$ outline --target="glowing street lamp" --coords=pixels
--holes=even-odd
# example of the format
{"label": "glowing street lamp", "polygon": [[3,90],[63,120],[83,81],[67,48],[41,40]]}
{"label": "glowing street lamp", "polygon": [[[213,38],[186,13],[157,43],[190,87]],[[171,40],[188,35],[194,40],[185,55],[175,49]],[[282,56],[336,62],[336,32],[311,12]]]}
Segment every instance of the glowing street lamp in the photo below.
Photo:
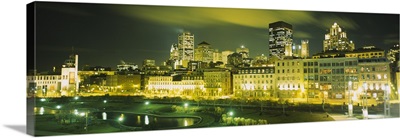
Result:
{"label": "glowing street lamp", "polygon": [[362,111],[363,113],[363,117],[364,119],[368,119],[368,105],[367,101],[368,103],[367,94],[367,84],[365,81],[363,84],[364,91],[363,102],[363,107]]}
{"label": "glowing street lamp", "polygon": [[349,81],[348,86],[348,101],[349,99],[348,104],[348,113],[349,117],[352,117],[353,115],[353,107],[352,103],[351,94],[352,81]]}
{"label": "glowing street lamp", "polygon": [[80,98],[77,96],[75,96],[74,99],[77,100]]}
{"label": "glowing street lamp", "polygon": [[118,119],[119,122],[122,122],[124,119],[124,114],[121,114],[119,118]]}
{"label": "glowing street lamp", "polygon": [[40,99],[41,102],[45,102],[47,100],[43,98]]}
{"label": "glowing street lamp", "polygon": [[59,105],[57,105],[56,108],[59,109],[62,107]]}
{"label": "glowing street lamp", "polygon": [[146,100],[145,105],[149,105],[149,101],[147,101]]}
{"label": "glowing street lamp", "polygon": [[184,106],[186,109],[188,107],[188,103],[185,103]]}
{"label": "glowing street lamp", "polygon": [[229,116],[233,116],[235,114],[231,111],[227,114],[229,114]]}
{"label": "glowing street lamp", "polygon": [[390,115],[390,89],[388,85],[389,84],[385,84],[384,91],[384,113],[385,117],[389,117]]}
{"label": "glowing street lamp", "polygon": [[104,100],[103,103],[107,103],[107,100]]}

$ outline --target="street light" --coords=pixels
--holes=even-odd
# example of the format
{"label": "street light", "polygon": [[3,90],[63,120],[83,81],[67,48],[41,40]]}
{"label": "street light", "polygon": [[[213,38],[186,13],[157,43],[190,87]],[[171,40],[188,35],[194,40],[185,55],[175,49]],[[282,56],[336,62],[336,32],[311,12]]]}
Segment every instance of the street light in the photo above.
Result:
{"label": "street light", "polygon": [[74,99],[77,100],[80,98],[77,96],[75,96]]}
{"label": "street light", "polygon": [[104,100],[103,103],[107,103],[107,100]]}
{"label": "street light", "polygon": [[229,116],[233,116],[233,112],[231,110],[229,113]]}
{"label": "street light", "polygon": [[348,89],[348,101],[349,99],[348,104],[348,113],[349,117],[352,117],[353,115],[353,107],[352,103],[351,94],[352,81],[349,81],[348,86],[349,84]]}
{"label": "street light", "polygon": [[147,101],[146,100],[145,105],[149,105],[149,101]]}
{"label": "street light", "polygon": [[188,107],[188,103],[185,103],[184,106],[186,109]]}
{"label": "street light", "polygon": [[79,114],[77,109],[75,109],[74,112],[75,115],[78,115]]}
{"label": "street light", "polygon": [[368,119],[368,104],[367,99],[368,101],[367,96],[367,84],[365,81],[363,84],[364,91],[363,102],[363,107],[362,111],[363,113],[363,117],[364,119]]}
{"label": "street light", "polygon": [[124,114],[121,114],[119,118],[118,119],[119,122],[122,122],[124,119]]}
{"label": "street light", "polygon": [[56,108],[59,109],[62,107],[59,105],[57,105]]}
{"label": "street light", "polygon": [[41,102],[45,102],[47,100],[43,98],[40,99]]}
{"label": "street light", "polygon": [[385,84],[384,91],[385,89],[384,93],[385,91],[384,96],[384,115],[385,117],[389,117],[390,115],[390,92],[389,94],[390,90],[389,92],[390,89],[388,85],[389,84]]}
{"label": "street light", "polygon": [[40,111],[40,115],[43,115],[44,113],[44,109],[45,108],[41,107],[39,113]]}

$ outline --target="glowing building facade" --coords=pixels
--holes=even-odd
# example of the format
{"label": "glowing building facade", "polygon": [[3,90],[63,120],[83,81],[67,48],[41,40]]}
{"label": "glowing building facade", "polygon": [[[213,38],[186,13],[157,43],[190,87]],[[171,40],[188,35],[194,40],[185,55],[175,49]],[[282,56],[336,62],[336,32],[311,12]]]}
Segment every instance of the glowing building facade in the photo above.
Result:
{"label": "glowing building facade", "polygon": [[194,56],[194,60],[196,61],[200,61],[204,62],[209,63],[214,61],[214,56],[215,50],[210,47],[212,46],[208,43],[204,41],[200,43],[199,43],[196,49],[195,48]]}
{"label": "glowing building facade", "polygon": [[231,80],[232,82],[231,76],[231,72],[227,69],[221,69],[215,68],[217,69],[205,69],[204,72],[204,85],[206,96],[211,97],[220,97],[225,96],[232,95],[232,89]]}
{"label": "glowing building facade", "polygon": [[61,73],[61,95],[64,96],[75,96],[79,90],[79,84],[80,80],[78,74],[78,55],[70,55],[69,59],[66,60],[62,66]]}
{"label": "glowing building facade", "polygon": [[306,58],[309,57],[309,41],[307,40],[301,40],[301,44],[299,45],[294,44],[292,47],[293,56],[296,57],[302,58]]}
{"label": "glowing building facade", "polygon": [[336,23],[334,23],[330,29],[329,33],[325,34],[325,39],[323,42],[323,51],[330,51],[334,50],[341,51],[353,51],[355,48],[355,44],[347,38],[347,33],[343,31],[341,27]]}
{"label": "glowing building facade", "polygon": [[221,58],[224,65],[228,64],[228,56],[234,53],[233,51],[225,50],[226,51],[222,51],[221,54]]}
{"label": "glowing building facade", "polygon": [[149,83],[147,89],[149,95],[163,97],[186,97],[190,98],[194,96],[202,96],[206,95],[204,92],[204,83],[203,76],[201,75],[176,75],[172,76],[171,75],[167,76],[150,76],[149,79]]}
{"label": "glowing building facade", "polygon": [[276,56],[281,59],[285,57],[286,56],[292,56],[292,52],[293,34],[293,29],[292,25],[282,21],[277,21],[279,22],[270,23],[269,26],[269,57],[274,56]]}
{"label": "glowing building facade", "polygon": [[250,99],[248,98],[256,99],[260,99],[274,97],[275,87],[275,76],[274,67],[250,67],[248,68],[243,68],[239,69],[237,73],[233,74],[232,82],[234,95],[235,98],[244,99]]}
{"label": "glowing building facade", "polygon": [[304,87],[304,78],[303,65],[302,67],[303,61],[299,59],[288,59],[286,60],[280,60],[275,62],[275,69],[276,87],[277,94],[276,92],[276,97],[280,98],[284,98],[303,97]]}
{"label": "glowing building facade", "polygon": [[181,34],[179,34],[178,39],[178,55],[179,65],[184,66],[182,67],[187,67],[187,63],[190,61],[194,60],[194,35],[189,32],[185,32]]}
{"label": "glowing building facade", "polygon": [[[367,93],[368,97],[383,100],[384,93],[386,86],[386,85],[390,86],[392,85],[390,81],[391,76],[390,75],[390,67],[389,65],[390,61],[386,58],[367,58],[365,59],[359,59],[358,61],[358,65],[360,69],[359,73],[359,86],[366,84],[366,89],[359,87],[359,91],[364,91]],[[394,90],[392,90],[389,86],[389,93]]]}

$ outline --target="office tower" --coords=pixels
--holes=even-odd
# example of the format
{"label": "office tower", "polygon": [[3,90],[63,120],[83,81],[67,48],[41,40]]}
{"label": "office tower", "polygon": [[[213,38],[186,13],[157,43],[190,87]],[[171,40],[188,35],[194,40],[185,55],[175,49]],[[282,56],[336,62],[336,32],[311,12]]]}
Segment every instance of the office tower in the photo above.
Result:
{"label": "office tower", "polygon": [[307,58],[309,55],[309,46],[308,42],[310,41],[307,40],[301,40],[301,44],[299,44],[301,45],[293,44],[292,48],[293,56],[296,57],[303,58]]}
{"label": "office tower", "polygon": [[270,23],[269,26],[269,57],[274,56],[276,56],[281,59],[285,56],[292,56],[292,52],[293,34],[293,30],[292,25],[282,21],[277,21],[279,22]]}
{"label": "office tower", "polygon": [[174,43],[174,44],[171,45],[170,53],[170,57],[169,60],[178,60],[179,58],[179,54],[178,45]]}
{"label": "office tower", "polygon": [[222,61],[224,64],[228,64],[228,56],[234,53],[235,52],[228,50],[224,50],[226,51],[222,51],[221,54]]}
{"label": "office tower", "polygon": [[323,52],[335,50],[340,51],[352,51],[356,48],[355,47],[354,43],[347,38],[347,33],[343,31],[341,27],[335,22],[330,29],[330,32],[326,34],[325,35],[325,39],[323,42]]}
{"label": "office tower", "polygon": [[200,61],[204,62],[209,63],[213,61],[214,55],[215,50],[210,47],[212,46],[208,43],[204,41],[200,43],[199,43],[196,49],[195,48],[194,56],[194,60],[196,61]]}
{"label": "office tower", "polygon": [[190,61],[194,60],[194,35],[189,32],[184,32],[178,36],[178,48],[179,56],[178,60],[181,60],[180,66],[181,64],[183,67],[187,67],[187,63]]}

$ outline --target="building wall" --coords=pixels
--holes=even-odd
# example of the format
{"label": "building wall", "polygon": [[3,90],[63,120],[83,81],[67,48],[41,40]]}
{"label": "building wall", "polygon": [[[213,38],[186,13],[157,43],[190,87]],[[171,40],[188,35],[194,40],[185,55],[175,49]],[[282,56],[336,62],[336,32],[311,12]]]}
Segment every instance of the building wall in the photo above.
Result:
{"label": "building wall", "polygon": [[60,94],[61,87],[60,83],[61,77],[60,75],[38,75],[34,76],[27,76],[27,88],[28,96],[45,97],[57,97],[61,96]]}
{"label": "building wall", "polygon": [[214,56],[215,50],[211,48],[209,44],[205,42],[202,43],[201,42],[195,50],[194,55],[194,60],[196,61],[200,61],[208,63],[212,62],[214,60]]}
{"label": "building wall", "polygon": [[228,64],[228,56],[234,53],[235,52],[231,51],[227,50],[228,51],[222,51],[221,56],[222,61],[224,64],[224,65]]}
{"label": "building wall", "polygon": [[[390,61],[385,58],[373,58],[369,59],[359,59],[359,61],[358,65],[360,69],[359,76],[359,88],[357,92],[360,94],[366,91],[368,96],[376,99],[377,98],[382,100],[385,89],[385,85],[391,85],[390,80],[390,69],[389,65]],[[367,88],[365,89],[362,87],[365,83]],[[390,89],[389,92],[391,91]]]}
{"label": "building wall", "polygon": [[195,76],[190,75],[184,76],[183,75],[182,79],[176,80],[175,81],[173,76],[149,76],[148,94],[152,96],[156,96],[165,97],[165,96],[172,97],[177,97],[175,96],[183,97],[183,96],[191,98],[194,96],[204,96],[204,83],[203,76],[197,75]]}
{"label": "building wall", "polygon": [[216,48],[213,54],[213,62],[223,62],[222,57],[222,53],[217,51],[219,50],[217,49]]}
{"label": "building wall", "polygon": [[229,96],[233,94],[232,92],[231,77],[231,73],[229,70],[225,69],[210,69],[204,71],[204,87],[206,91],[207,96],[212,97],[216,97]]}
{"label": "building wall", "polygon": [[239,69],[237,74],[233,74],[232,83],[233,87],[234,97],[239,98],[267,98],[274,97],[275,93],[275,79],[274,68],[272,67],[251,67],[249,68],[243,68]]}
{"label": "building wall", "polygon": [[280,60],[275,63],[275,75],[276,79],[277,93],[276,97],[281,98],[294,98],[292,97],[298,98],[303,97],[304,89],[304,85],[303,66],[302,60],[298,59],[289,59],[287,60]]}
{"label": "building wall", "polygon": [[110,75],[106,77],[106,84],[104,88],[106,91],[111,92],[136,92],[136,91],[141,89],[143,84],[142,83],[143,75],[139,74],[130,74],[126,75]]}

